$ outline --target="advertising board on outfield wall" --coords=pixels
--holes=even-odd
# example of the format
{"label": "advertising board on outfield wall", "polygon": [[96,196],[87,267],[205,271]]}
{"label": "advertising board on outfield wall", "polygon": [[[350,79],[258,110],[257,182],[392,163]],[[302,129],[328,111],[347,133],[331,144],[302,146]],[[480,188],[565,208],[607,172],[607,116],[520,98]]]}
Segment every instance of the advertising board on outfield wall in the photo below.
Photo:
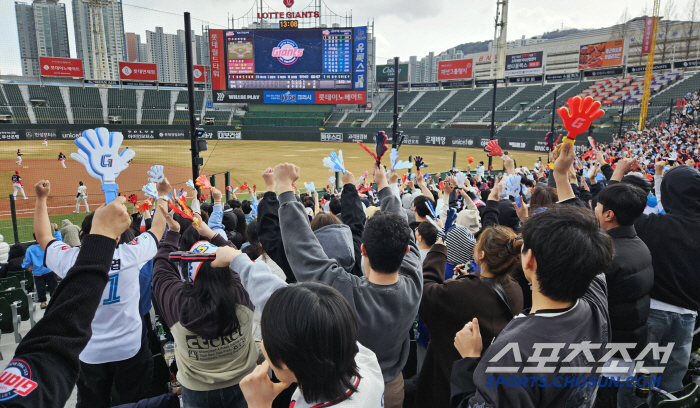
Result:
{"label": "advertising board on outfield wall", "polygon": [[140,81],[157,81],[158,79],[157,64],[147,63],[123,62],[119,62],[119,71],[121,80]]}
{"label": "advertising board on outfield wall", "polygon": [[524,53],[518,54],[506,55],[504,76],[508,77],[511,76],[534,75],[541,74],[543,73],[543,51],[538,51],[536,52]]}
{"label": "advertising board on outfield wall", "polygon": [[84,76],[82,60],[78,59],[61,58],[51,57],[39,57],[41,72],[41,76],[82,78]]}
{"label": "advertising board on outfield wall", "polygon": [[472,77],[473,59],[462,59],[460,60],[438,61],[438,81],[458,79],[471,79]]}
{"label": "advertising board on outfield wall", "polygon": [[[204,139],[256,141],[260,140],[321,142],[343,143],[372,142],[376,133],[362,128],[334,128],[326,130],[318,127],[214,126],[207,126],[203,135]],[[425,145],[482,148],[489,140],[487,130],[441,129],[406,129],[403,133],[403,145]],[[46,129],[44,125],[31,125],[13,124],[7,128],[0,130],[0,142],[5,141],[30,140],[34,143],[40,144],[46,132],[48,138],[55,134],[60,135],[60,139],[74,139],[80,136],[86,125],[52,125],[54,129]],[[126,140],[144,140],[163,139],[166,144],[168,140],[183,140],[189,138],[188,126],[108,125],[110,131],[121,132]],[[506,150],[544,151],[542,133],[537,131],[504,131],[499,132],[498,142]],[[612,142],[612,136],[608,133],[597,133],[596,140],[600,142]],[[576,146],[585,150],[589,144],[585,138],[577,141]]]}
{"label": "advertising board on outfield wall", "polygon": [[584,70],[605,67],[621,66],[623,62],[625,39],[615,40],[593,44],[581,45],[579,52],[579,69]]}

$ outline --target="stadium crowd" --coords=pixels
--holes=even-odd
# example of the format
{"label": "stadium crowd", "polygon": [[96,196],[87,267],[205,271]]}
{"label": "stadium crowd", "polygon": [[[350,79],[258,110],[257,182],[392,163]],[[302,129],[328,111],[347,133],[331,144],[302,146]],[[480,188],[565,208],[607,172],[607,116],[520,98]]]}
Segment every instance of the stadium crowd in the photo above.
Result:
{"label": "stadium crowd", "polygon": [[[644,402],[630,386],[612,386],[611,378],[635,376],[639,363],[660,378],[658,387],[669,392],[683,389],[700,301],[700,280],[695,274],[700,263],[700,159],[696,93],[685,100],[670,124],[623,136],[579,155],[569,143],[555,146],[547,160],[534,163],[532,170],[504,155],[502,173],[480,164],[464,173],[453,168],[445,178],[427,177],[418,170],[405,180],[378,163],[359,180],[349,170],[342,175],[342,190],[300,193],[295,185],[304,169],[285,162],[262,172],[265,192],[250,191],[252,200],[223,200],[222,192],[212,187],[213,204],[193,199],[188,209],[167,196],[174,192],[167,178],[157,184],[158,199],[143,213],[128,213],[123,196],[87,216],[81,226],[50,224],[46,203],[52,185],[47,179],[36,182],[35,245],[27,251],[14,244],[0,273],[33,265],[37,286],[49,285],[50,297],[45,315],[25,337],[0,379],[0,407],[62,407],[77,384],[78,407],[102,408],[118,401],[122,406],[155,407],[179,406],[178,394],[152,395],[153,355],[162,349],[151,318],[152,307],[174,348],[170,373],[185,407],[524,407],[634,407]],[[587,372],[590,386],[574,386],[579,372]],[[516,387],[501,381],[494,372],[516,377]],[[666,358],[644,350],[658,342]],[[661,397],[652,392],[648,401],[654,406]],[[178,253],[189,262],[174,262],[172,253]],[[605,348],[613,344],[627,344],[628,348]]]}

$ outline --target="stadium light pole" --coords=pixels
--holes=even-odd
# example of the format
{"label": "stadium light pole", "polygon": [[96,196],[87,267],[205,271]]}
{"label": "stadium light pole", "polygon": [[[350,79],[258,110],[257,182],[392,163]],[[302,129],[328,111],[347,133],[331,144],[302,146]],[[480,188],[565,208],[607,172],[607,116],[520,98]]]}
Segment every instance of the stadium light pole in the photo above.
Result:
{"label": "stadium light pole", "polygon": [[[557,97],[557,89],[554,90],[553,102],[552,115],[550,131],[552,136],[552,138],[554,138],[555,122],[556,109]],[[548,147],[548,157],[551,150],[552,149]],[[549,157],[548,160],[549,162]]]}
{"label": "stadium light pole", "polygon": [[195,180],[199,177],[198,158],[198,152],[196,131],[195,112],[194,84],[193,71],[193,62],[192,47],[188,45],[192,45],[190,12],[184,12],[185,38],[185,42],[188,46],[185,47],[186,53],[187,80],[188,94],[189,122],[191,147],[191,152],[192,172],[193,180]]}
{"label": "stadium light pole", "polygon": [[394,97],[393,106],[393,115],[392,138],[392,147],[397,147],[398,140],[399,136],[398,127],[398,96],[399,74],[399,57],[394,57],[394,88],[393,93]]}
{"label": "stadium light pole", "polygon": [[618,135],[618,138],[622,137],[623,124],[624,118],[624,112],[625,108],[626,100],[627,99],[623,98],[622,106],[622,110],[620,112],[620,123]]}
{"label": "stadium light pole", "polygon": [[[493,140],[495,135],[495,117],[496,101],[496,97],[497,85],[498,81],[496,77],[493,80],[493,87],[492,110],[491,124],[490,135],[490,140]],[[492,156],[488,155],[488,167],[490,171],[492,165]]]}

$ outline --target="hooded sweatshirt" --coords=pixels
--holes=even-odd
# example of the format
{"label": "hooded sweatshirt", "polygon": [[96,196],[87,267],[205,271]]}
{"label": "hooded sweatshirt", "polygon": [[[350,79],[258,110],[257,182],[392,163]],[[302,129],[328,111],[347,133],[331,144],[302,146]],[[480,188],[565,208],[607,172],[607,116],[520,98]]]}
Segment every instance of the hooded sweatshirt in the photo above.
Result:
{"label": "hooded sweatshirt", "polygon": [[63,238],[63,242],[69,246],[76,247],[81,245],[80,241],[79,236],[80,229],[69,220],[65,218],[62,222],[62,225],[60,231]]}
{"label": "hooded sweatshirt", "polygon": [[352,273],[355,265],[355,256],[353,244],[353,238],[351,230],[349,226],[342,224],[334,224],[325,226],[315,231],[314,234],[323,248],[324,253],[330,258],[335,259],[342,268],[348,273]]}
{"label": "hooded sweatshirt", "polygon": [[[216,310],[201,316],[188,316],[191,302],[197,301],[183,295],[184,286],[176,264],[168,261],[169,252],[177,251],[180,233],[168,231],[154,260],[153,286],[153,296],[159,305],[165,322],[170,327],[174,339],[176,360],[178,367],[177,379],[185,388],[196,391],[207,391],[220,389],[236,385],[255,368],[258,352],[252,335],[253,315],[253,306],[240,281],[238,274],[234,273],[235,291],[230,295],[235,298],[237,305],[236,313],[240,324],[238,331],[217,337],[218,314]],[[216,246],[234,246],[217,234],[210,242]]]}
{"label": "hooded sweatshirt", "polygon": [[654,300],[693,311],[700,310],[700,246],[700,172],[689,166],[683,165],[672,168],[662,179],[660,199],[667,214],[644,214],[637,221],[634,226],[640,239],[645,243],[651,253],[654,272],[654,284],[651,290],[652,306]]}
{"label": "hooded sweatshirt", "polygon": [[[377,285],[364,278],[349,273],[339,265],[337,260],[330,258],[324,253],[324,249],[311,230],[302,205],[297,202],[292,192],[285,192],[279,196],[279,220],[286,256],[298,281],[320,281],[337,289],[350,303],[357,316],[358,326],[358,341],[375,353],[382,371],[385,383],[393,381],[402,370],[408,358],[409,350],[409,333],[418,310],[423,288],[422,266],[419,251],[413,238],[409,242],[409,250],[404,257],[398,272],[400,277],[396,283],[389,285]],[[382,212],[391,212],[405,218],[399,198],[392,194],[390,188],[384,188],[377,193],[380,200]]]}

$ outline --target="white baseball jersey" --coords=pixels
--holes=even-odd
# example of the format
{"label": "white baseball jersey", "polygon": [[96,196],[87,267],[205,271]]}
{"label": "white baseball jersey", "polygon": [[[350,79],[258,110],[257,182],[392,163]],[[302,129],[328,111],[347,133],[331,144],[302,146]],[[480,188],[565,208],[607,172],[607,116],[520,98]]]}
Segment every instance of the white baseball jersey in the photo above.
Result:
{"label": "white baseball jersey", "polygon": [[[148,230],[129,243],[120,244],[115,250],[109,275],[109,280],[91,325],[92,337],[80,355],[80,360],[86,363],[95,364],[125,360],[134,356],[141,347],[142,322],[139,310],[140,289],[139,284],[139,271],[144,264],[156,256],[158,239]],[[47,247],[44,264],[63,279],[74,264],[80,248],[71,247],[60,241],[54,240]]]}
{"label": "white baseball jersey", "polygon": [[82,196],[86,196],[87,194],[87,188],[84,186],[79,186],[78,189],[78,193],[82,195]]}

